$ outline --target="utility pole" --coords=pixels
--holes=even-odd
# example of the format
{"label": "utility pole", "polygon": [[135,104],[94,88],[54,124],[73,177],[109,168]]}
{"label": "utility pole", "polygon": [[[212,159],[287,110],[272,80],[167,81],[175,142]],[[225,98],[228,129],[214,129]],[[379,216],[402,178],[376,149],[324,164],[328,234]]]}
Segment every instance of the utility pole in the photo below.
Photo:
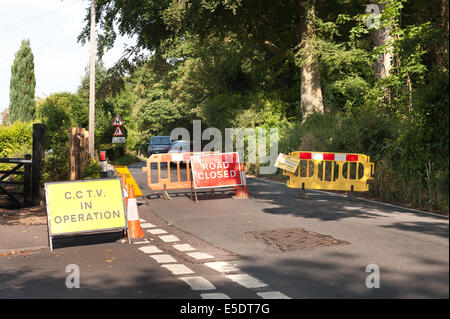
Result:
{"label": "utility pole", "polygon": [[89,156],[92,158],[95,154],[94,140],[95,140],[95,92],[95,73],[96,41],[95,18],[95,0],[91,0],[91,15],[90,38],[90,42],[91,46],[90,51],[90,83],[89,106]]}

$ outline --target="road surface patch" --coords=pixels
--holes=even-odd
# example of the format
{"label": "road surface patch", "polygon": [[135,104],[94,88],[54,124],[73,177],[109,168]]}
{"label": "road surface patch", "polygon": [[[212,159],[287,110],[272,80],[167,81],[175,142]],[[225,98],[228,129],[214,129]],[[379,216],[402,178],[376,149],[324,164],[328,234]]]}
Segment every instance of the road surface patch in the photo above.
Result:
{"label": "road surface patch", "polygon": [[263,241],[266,246],[281,251],[289,251],[305,249],[310,249],[318,247],[334,246],[338,245],[349,244],[348,242],[336,239],[330,236],[313,232],[303,228],[290,228],[286,229],[280,229],[251,232],[246,233],[258,240]]}

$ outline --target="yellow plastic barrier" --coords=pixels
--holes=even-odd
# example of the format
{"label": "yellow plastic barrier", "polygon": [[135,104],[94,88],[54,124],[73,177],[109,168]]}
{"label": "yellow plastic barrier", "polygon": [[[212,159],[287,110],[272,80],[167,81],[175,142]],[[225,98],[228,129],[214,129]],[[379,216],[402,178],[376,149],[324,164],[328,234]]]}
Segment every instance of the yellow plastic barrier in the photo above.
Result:
{"label": "yellow plastic barrier", "polygon": [[300,163],[295,174],[283,169],[283,175],[290,176],[286,186],[293,188],[327,190],[335,190],[346,191],[367,192],[369,189],[368,180],[373,179],[374,173],[374,163],[370,162],[370,157],[362,154],[327,153],[321,152],[313,152],[297,151],[289,154],[291,156],[300,159]]}

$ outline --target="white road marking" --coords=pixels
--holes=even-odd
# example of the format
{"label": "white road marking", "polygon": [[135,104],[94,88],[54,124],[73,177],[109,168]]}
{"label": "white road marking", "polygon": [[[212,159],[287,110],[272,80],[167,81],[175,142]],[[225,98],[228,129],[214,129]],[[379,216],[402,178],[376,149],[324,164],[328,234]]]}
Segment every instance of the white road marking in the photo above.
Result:
{"label": "white road marking", "polygon": [[261,292],[257,293],[257,295],[264,299],[291,299],[291,298],[282,293],[278,291],[271,291],[269,292]]}
{"label": "white road marking", "polygon": [[143,219],[140,219],[141,224],[142,223],[144,223],[147,222]]}
{"label": "white road marking", "polygon": [[146,239],[143,241],[133,242],[133,244],[147,244],[150,242]]}
{"label": "white road marking", "polygon": [[235,274],[231,275],[226,275],[226,277],[239,284],[247,288],[257,288],[264,287],[268,286],[268,285],[252,276],[251,276],[247,274]]}
{"label": "white road marking", "polygon": [[196,249],[189,244],[176,244],[172,246],[174,247],[174,248],[178,250],[183,252],[188,251],[192,251]]}
{"label": "white road marking", "polygon": [[228,295],[221,293],[204,293],[200,295],[202,298],[203,299],[231,299]]}
{"label": "white road marking", "polygon": [[210,262],[204,263],[204,265],[212,269],[222,273],[235,272],[239,271],[239,269],[228,263],[223,261],[219,261],[217,262]]}
{"label": "white road marking", "polygon": [[172,272],[172,274],[177,275],[191,274],[194,273],[191,269],[186,266],[182,264],[169,264],[165,265],[160,266],[164,268],[165,268]]}
{"label": "white road marking", "polygon": [[213,290],[217,288],[210,282],[206,279],[202,277],[198,276],[194,277],[179,277],[179,279],[185,282],[190,286],[192,290]]}
{"label": "white road marking", "polygon": [[141,247],[138,249],[147,254],[159,253],[162,252],[158,247],[152,245]]}
{"label": "white road marking", "polygon": [[165,242],[173,242],[181,240],[177,237],[173,235],[162,235],[164,236],[159,236],[160,239]]}
{"label": "white road marking", "polygon": [[150,257],[154,259],[156,262],[161,263],[170,263],[177,262],[173,257],[167,254],[161,254],[157,255],[150,255]]}
{"label": "white road marking", "polygon": [[197,260],[208,259],[213,258],[215,257],[206,253],[198,252],[190,252],[192,253],[187,253],[187,255]]}
{"label": "white road marking", "polygon": [[157,228],[159,229],[149,229],[146,231],[154,235],[162,234],[166,234],[168,232],[165,230],[161,229]]}
{"label": "white road marking", "polygon": [[156,226],[150,223],[142,223],[141,226],[143,228],[151,228],[156,227]]}

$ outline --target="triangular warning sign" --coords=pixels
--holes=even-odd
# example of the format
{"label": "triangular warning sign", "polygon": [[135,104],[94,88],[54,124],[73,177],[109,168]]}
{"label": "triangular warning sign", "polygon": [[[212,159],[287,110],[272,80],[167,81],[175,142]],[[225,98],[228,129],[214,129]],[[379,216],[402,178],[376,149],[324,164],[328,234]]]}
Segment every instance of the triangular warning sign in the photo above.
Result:
{"label": "triangular warning sign", "polygon": [[113,136],[117,137],[118,136],[123,136],[123,133],[121,129],[120,130],[120,126],[117,126],[113,135]]}
{"label": "triangular warning sign", "polygon": [[121,119],[119,115],[116,115],[116,116],[112,124],[112,126],[121,126],[123,125],[123,121]]}

